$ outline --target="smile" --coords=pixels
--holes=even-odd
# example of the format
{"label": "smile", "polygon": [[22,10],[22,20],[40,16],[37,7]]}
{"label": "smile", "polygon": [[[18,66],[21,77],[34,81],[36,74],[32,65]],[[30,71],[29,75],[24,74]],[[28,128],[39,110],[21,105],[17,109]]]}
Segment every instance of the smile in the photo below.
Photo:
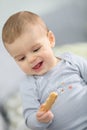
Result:
{"label": "smile", "polygon": [[32,68],[35,70],[39,70],[41,67],[43,63],[42,61],[40,62]]}

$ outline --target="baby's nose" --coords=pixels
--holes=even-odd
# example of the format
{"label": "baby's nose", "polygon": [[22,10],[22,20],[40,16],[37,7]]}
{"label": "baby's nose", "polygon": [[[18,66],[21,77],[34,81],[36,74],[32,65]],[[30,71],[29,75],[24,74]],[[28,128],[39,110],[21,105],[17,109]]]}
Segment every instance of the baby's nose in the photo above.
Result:
{"label": "baby's nose", "polygon": [[30,57],[30,54],[27,58],[27,60],[29,63],[33,63],[36,59],[36,56],[32,55]]}

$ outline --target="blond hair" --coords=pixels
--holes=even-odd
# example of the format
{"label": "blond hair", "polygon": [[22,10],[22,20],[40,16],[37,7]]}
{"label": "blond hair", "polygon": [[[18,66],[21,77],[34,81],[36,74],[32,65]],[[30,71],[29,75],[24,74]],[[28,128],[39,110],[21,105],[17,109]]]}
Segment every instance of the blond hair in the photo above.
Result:
{"label": "blond hair", "polygon": [[40,24],[40,25],[44,30],[48,31],[48,29],[46,25],[43,21],[37,14],[27,11],[21,11],[19,12],[18,12],[9,17],[8,19],[4,25],[2,31],[2,38],[4,45],[5,43],[9,43],[9,44],[15,41],[15,39],[17,39],[23,32],[25,28],[26,24],[30,23],[29,24],[34,26],[35,25]]}

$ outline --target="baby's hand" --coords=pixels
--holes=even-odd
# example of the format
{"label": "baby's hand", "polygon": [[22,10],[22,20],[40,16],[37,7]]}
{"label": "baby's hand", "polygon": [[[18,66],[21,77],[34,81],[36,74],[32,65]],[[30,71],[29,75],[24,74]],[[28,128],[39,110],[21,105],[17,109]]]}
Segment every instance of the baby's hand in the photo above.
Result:
{"label": "baby's hand", "polygon": [[46,100],[44,104],[41,105],[36,115],[38,121],[46,123],[50,122],[54,117],[54,116],[53,114],[50,110],[55,101],[57,97],[58,96],[56,92],[51,92],[49,96]]}
{"label": "baby's hand", "polygon": [[40,122],[47,123],[51,121],[54,117],[53,113],[49,110],[49,111],[46,112],[42,111],[38,111],[36,115],[38,121]]}

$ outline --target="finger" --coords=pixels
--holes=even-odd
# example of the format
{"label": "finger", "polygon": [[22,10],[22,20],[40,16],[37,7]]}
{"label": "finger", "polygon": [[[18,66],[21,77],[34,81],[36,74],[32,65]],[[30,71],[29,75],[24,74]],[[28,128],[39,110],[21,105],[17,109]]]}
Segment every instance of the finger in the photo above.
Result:
{"label": "finger", "polygon": [[38,117],[38,120],[41,122],[48,122],[53,119],[54,116],[52,112],[50,111],[47,112],[42,115],[43,116]]}
{"label": "finger", "polygon": [[38,118],[43,116],[45,112],[43,111],[38,111],[36,115]]}

